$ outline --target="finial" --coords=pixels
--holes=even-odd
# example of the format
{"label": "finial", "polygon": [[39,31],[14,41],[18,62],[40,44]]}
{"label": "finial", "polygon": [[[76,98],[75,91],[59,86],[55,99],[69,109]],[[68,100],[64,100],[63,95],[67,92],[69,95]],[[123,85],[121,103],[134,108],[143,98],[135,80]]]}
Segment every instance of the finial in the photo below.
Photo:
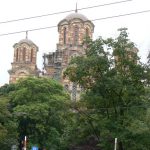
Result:
{"label": "finial", "polygon": [[76,3],[76,7],[75,12],[77,13],[78,12],[77,5],[77,1]]}
{"label": "finial", "polygon": [[28,39],[28,31],[26,31],[26,39]]}

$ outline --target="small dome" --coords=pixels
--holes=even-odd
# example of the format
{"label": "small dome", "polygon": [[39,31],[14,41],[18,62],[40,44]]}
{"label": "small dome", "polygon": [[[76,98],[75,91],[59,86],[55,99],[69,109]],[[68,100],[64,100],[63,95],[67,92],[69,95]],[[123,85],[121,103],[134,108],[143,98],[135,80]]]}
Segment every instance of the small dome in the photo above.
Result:
{"label": "small dome", "polygon": [[38,46],[33,42],[30,40],[26,38],[27,39],[23,39],[19,41],[19,42],[14,44],[13,46],[14,48],[18,45],[22,45],[20,44],[25,43],[29,45],[30,46],[35,46],[38,51]]}
{"label": "small dome", "polygon": [[27,39],[23,39],[19,41],[18,44],[26,43],[30,45],[35,45],[31,40]]}
{"label": "small dome", "polygon": [[80,19],[84,21],[87,21],[89,19],[87,17],[79,13],[74,13],[70,14],[64,18],[65,20],[69,21],[76,18]]}

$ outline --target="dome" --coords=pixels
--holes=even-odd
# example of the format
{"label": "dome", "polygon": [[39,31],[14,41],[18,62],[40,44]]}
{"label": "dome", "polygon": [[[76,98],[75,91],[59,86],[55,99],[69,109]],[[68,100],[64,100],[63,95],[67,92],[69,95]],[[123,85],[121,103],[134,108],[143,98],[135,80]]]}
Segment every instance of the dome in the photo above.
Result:
{"label": "dome", "polygon": [[68,25],[66,24],[70,25],[70,22],[74,20],[75,19],[79,19],[82,20],[78,22],[87,23],[89,24],[91,29],[92,29],[93,32],[94,28],[94,24],[91,22],[93,21],[91,21],[85,16],[84,15],[77,12],[74,13],[72,13],[68,15],[58,23],[58,31],[59,33],[59,28],[64,25]]}
{"label": "dome", "polygon": [[64,18],[65,20],[69,21],[76,18],[79,19],[84,20],[82,21],[87,21],[89,19],[87,17],[79,13],[73,13],[71,14],[70,14]]}
{"label": "dome", "polygon": [[19,41],[18,44],[26,43],[30,45],[35,45],[31,40],[27,39],[23,39]]}
{"label": "dome", "polygon": [[36,44],[30,40],[26,38],[27,39],[23,39],[19,41],[19,42],[14,44],[13,47],[17,47],[15,46],[20,45],[23,43],[25,43],[29,45],[30,46],[35,46],[38,51],[38,48]]}

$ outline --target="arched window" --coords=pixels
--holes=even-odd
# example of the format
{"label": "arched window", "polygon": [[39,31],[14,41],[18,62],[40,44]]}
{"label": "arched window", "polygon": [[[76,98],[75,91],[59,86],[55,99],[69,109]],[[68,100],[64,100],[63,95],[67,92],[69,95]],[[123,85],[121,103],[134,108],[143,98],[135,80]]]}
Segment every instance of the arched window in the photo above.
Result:
{"label": "arched window", "polygon": [[68,91],[69,91],[69,85],[65,84],[64,87],[65,90]]}
{"label": "arched window", "polygon": [[80,27],[76,26],[74,28],[74,44],[77,45],[78,44],[79,32],[79,28]]}
{"label": "arched window", "polygon": [[89,36],[89,30],[90,29],[86,28],[86,38],[90,37]]}
{"label": "arched window", "polygon": [[64,27],[63,34],[63,43],[66,44],[66,27]]}
{"label": "arched window", "polygon": [[18,47],[16,50],[16,62],[18,62]]}
{"label": "arched window", "polygon": [[22,54],[23,52],[23,61],[27,60],[26,59],[26,48],[24,46],[23,50]]}
{"label": "arched window", "polygon": [[29,57],[31,57],[30,61],[33,62],[33,49],[31,49],[31,56]]}

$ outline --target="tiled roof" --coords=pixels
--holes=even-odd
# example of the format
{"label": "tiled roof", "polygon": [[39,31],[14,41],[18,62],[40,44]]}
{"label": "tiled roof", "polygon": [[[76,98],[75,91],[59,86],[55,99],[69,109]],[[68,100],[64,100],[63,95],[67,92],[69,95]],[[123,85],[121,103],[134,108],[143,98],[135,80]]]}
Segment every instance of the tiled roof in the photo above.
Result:
{"label": "tiled roof", "polygon": [[63,19],[65,19],[69,21],[76,18],[80,19],[84,21],[87,21],[89,19],[87,17],[79,13],[74,13],[70,14]]}

